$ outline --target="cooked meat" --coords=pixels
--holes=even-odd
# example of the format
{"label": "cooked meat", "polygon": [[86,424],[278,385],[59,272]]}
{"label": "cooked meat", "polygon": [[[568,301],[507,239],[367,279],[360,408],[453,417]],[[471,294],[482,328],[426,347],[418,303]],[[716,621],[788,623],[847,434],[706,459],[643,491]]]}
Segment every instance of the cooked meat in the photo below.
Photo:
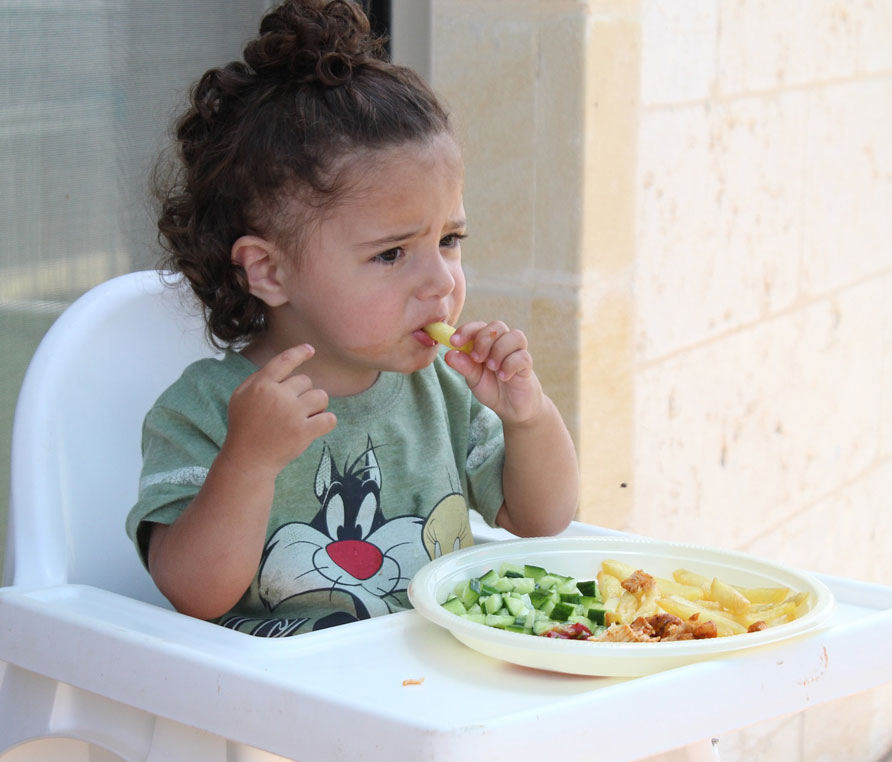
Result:
{"label": "cooked meat", "polygon": [[764,630],[768,627],[767,623],[763,620],[758,620],[749,626],[747,632],[756,632]]}
{"label": "cooked meat", "polygon": [[702,622],[689,620],[687,623],[680,618],[667,613],[660,613],[647,618],[639,617],[630,624],[613,624],[598,636],[592,636],[589,640],[605,642],[654,642],[714,638],[718,636],[715,624],[711,621]]}
{"label": "cooked meat", "polygon": [[636,594],[642,591],[649,593],[653,592],[656,583],[653,577],[642,570],[638,570],[621,582],[623,588],[631,593]]}

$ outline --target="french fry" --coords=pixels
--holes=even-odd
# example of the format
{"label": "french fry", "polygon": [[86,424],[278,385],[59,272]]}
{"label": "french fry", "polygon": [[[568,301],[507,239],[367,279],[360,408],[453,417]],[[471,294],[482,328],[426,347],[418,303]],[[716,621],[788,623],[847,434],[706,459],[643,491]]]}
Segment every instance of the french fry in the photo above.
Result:
{"label": "french fry", "polygon": [[666,612],[687,620],[696,615],[695,620],[701,622],[712,621],[716,626],[717,632],[720,637],[747,632],[747,628],[735,619],[721,611],[707,608],[700,605],[699,601],[692,601],[676,596],[664,596],[657,600],[657,604]]}
{"label": "french fry", "polygon": [[469,355],[473,347],[473,342],[468,342],[460,347],[456,347],[451,344],[450,339],[455,332],[455,328],[443,322],[435,322],[424,327],[423,329],[431,338],[450,349],[457,349]]}
{"label": "french fry", "polygon": [[757,621],[764,621],[769,626],[786,622],[791,621],[796,618],[796,607],[791,601],[778,604],[759,604],[753,605],[746,611],[736,616],[737,621],[748,628]]}
{"label": "french fry", "polygon": [[616,577],[602,570],[597,575],[598,588],[602,596],[605,600],[609,598],[620,598],[625,591],[622,587],[620,580]]}
{"label": "french fry", "polygon": [[780,603],[787,599],[790,593],[790,589],[785,587],[768,587],[748,588],[734,585],[734,588],[748,599],[752,604],[773,603]]}
{"label": "french fry", "polygon": [[621,582],[629,577],[636,571],[636,567],[614,559],[607,559],[602,562],[602,568],[606,573],[615,577]]}
{"label": "french fry", "polygon": [[736,614],[744,613],[750,606],[751,602],[745,596],[730,585],[721,581],[718,578],[714,578],[711,584],[710,591],[710,598],[720,603],[723,607]]}
{"label": "french fry", "polygon": [[698,586],[693,586],[676,581],[663,578],[656,578],[658,589],[661,594],[666,595],[677,595],[692,600],[699,600],[703,599],[705,594],[703,589]]}
{"label": "french fry", "polygon": [[708,592],[711,586],[711,579],[681,567],[673,572],[673,577],[675,581],[681,584],[700,588],[704,593]]}
{"label": "french fry", "polygon": [[794,618],[799,618],[808,612],[811,607],[811,597],[809,593],[804,592],[800,592],[789,598],[788,601],[794,605]]}
{"label": "french fry", "polygon": [[631,618],[631,622],[640,617],[650,617],[658,613],[658,607],[656,602],[657,598],[655,595],[641,595],[638,599],[638,607]]}
{"label": "french fry", "polygon": [[619,623],[627,624],[634,621],[635,613],[639,607],[638,598],[633,594],[623,590],[623,594],[619,601],[615,614]]}

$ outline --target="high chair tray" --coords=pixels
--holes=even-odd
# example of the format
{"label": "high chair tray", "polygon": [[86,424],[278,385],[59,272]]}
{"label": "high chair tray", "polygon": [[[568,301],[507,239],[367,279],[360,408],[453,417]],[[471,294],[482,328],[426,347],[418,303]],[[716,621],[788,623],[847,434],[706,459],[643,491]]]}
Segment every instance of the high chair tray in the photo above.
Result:
{"label": "high chair tray", "polygon": [[[832,590],[837,604],[827,627],[791,641],[636,678],[590,677],[531,669],[486,656],[463,645],[446,630],[410,611],[283,640],[259,640],[90,586],[63,585],[30,590],[12,587],[0,589],[0,682],[11,670],[3,662],[184,724],[304,762],[405,759],[491,762],[516,752],[532,758],[554,756],[558,738],[561,757],[592,753],[618,759],[632,759],[675,748],[739,727],[867,689],[892,680],[888,644],[892,636],[892,588],[816,574]],[[616,534],[576,524],[574,531],[583,534]],[[646,716],[648,733],[641,733],[641,718]]]}

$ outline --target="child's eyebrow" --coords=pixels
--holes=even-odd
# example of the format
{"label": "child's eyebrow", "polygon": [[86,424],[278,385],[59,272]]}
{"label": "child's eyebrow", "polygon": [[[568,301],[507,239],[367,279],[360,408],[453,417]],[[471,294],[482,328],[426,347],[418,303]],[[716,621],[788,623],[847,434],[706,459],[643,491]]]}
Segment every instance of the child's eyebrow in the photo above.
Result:
{"label": "child's eyebrow", "polygon": [[[388,235],[381,238],[368,241],[358,244],[363,247],[375,248],[392,244],[411,239],[427,233],[427,229],[417,227],[400,232]],[[447,222],[443,230],[455,231],[464,229],[467,225],[466,219],[462,218],[457,218]]]}

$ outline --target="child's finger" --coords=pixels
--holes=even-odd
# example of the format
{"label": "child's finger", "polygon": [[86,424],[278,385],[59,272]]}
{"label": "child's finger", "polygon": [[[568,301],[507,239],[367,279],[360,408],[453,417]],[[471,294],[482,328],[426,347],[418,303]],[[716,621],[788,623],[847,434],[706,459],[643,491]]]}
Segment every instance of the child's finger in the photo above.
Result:
{"label": "child's finger", "polygon": [[[507,358],[514,353],[527,350],[528,344],[525,334],[517,329],[511,330],[507,330],[499,333],[492,343],[485,361],[487,368],[494,371],[498,371]],[[489,327],[484,332],[492,333]]]}
{"label": "child's finger", "polygon": [[314,355],[315,350],[310,344],[301,344],[285,350],[268,361],[258,373],[276,382],[281,382],[290,376],[297,367]]}
{"label": "child's finger", "polygon": [[500,381],[506,382],[511,380],[515,376],[527,378],[532,374],[532,358],[528,351],[524,349],[520,349],[508,355],[500,365],[497,370],[497,376]]}
{"label": "child's finger", "polygon": [[493,344],[499,336],[508,331],[507,326],[501,321],[495,321],[487,324],[480,320],[460,326],[453,337],[453,341],[462,341],[473,340],[473,346],[470,355],[477,362],[483,362],[489,355],[490,350]]}

